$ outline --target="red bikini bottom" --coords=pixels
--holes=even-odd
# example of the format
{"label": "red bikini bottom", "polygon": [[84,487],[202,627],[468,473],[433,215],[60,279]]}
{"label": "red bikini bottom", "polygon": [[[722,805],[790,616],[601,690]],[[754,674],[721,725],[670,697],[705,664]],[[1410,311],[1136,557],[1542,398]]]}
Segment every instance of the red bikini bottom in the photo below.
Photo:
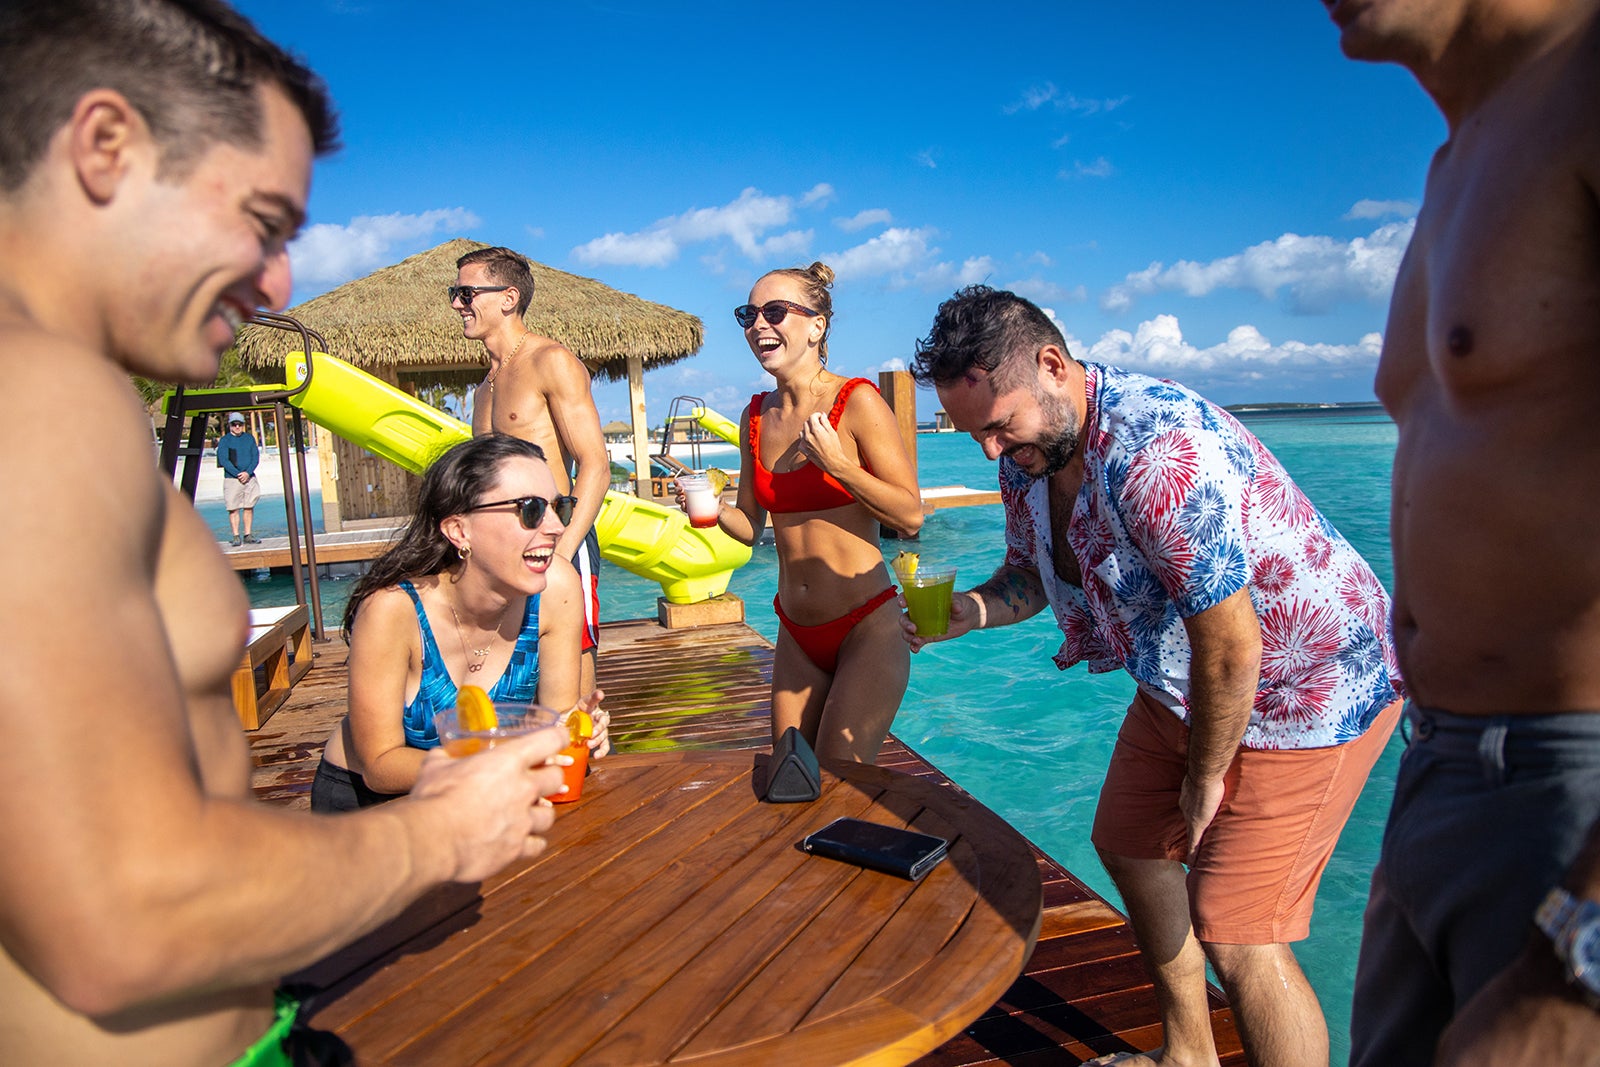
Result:
{"label": "red bikini bottom", "polygon": [[776,595],[774,599],[774,609],[783,627],[791,636],[804,654],[820,669],[831,674],[837,667],[839,650],[844,640],[857,624],[884,603],[897,595],[897,588],[891,585],[865,603],[839,618],[822,624],[806,626],[793,623],[785,614]]}

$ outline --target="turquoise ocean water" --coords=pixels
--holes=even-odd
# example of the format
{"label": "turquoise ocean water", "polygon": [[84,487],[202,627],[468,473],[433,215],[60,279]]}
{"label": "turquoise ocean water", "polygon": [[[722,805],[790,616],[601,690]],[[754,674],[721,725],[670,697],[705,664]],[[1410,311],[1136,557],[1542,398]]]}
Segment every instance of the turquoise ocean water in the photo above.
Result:
{"label": "turquoise ocean water", "polygon": [[[1096,797],[1122,715],[1134,689],[1126,674],[1089,675],[1081,665],[1061,673],[1050,660],[1061,639],[1045,613],[1023,624],[932,647],[914,658],[908,692],[893,732],[1107,898],[1121,903],[1087,839]],[[1277,456],[1314,503],[1367,559],[1387,588],[1393,585],[1388,535],[1388,483],[1397,433],[1385,415],[1332,410],[1247,415],[1242,420]],[[1309,939],[1294,948],[1327,1013],[1335,1064],[1347,1063],[1349,1006],[1368,880],[1377,856],[1400,750],[1398,735],[1377,766],[1323,877]],[[941,510],[927,520],[917,546],[926,558],[958,566],[958,588],[970,587],[989,575],[1003,556],[1003,515],[998,505]],[[996,471],[970,439],[960,434],[923,434],[917,440],[921,484],[993,488]],[[775,549],[765,544],[730,582],[730,590],[745,600],[749,624],[772,641],[778,625],[769,608],[776,589]],[[660,587],[605,563],[601,583],[604,619],[654,618]],[[293,603],[295,593],[286,576],[245,575],[255,606]],[[323,581],[324,619],[336,627],[352,581]],[[282,501],[264,500],[257,514],[257,531],[283,533]],[[212,528],[226,532],[226,518],[218,505]],[[707,454],[702,462],[727,466],[737,461]],[[902,546],[884,542],[886,558]]]}

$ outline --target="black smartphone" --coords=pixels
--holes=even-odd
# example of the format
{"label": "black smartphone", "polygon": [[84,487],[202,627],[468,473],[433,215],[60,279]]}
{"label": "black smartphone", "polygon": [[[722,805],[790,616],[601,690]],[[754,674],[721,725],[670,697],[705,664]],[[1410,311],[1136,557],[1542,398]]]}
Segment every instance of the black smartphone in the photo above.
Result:
{"label": "black smartphone", "polygon": [[844,816],[801,840],[801,848],[807,852],[882,871],[913,880],[919,879],[946,855],[949,843],[945,838]]}

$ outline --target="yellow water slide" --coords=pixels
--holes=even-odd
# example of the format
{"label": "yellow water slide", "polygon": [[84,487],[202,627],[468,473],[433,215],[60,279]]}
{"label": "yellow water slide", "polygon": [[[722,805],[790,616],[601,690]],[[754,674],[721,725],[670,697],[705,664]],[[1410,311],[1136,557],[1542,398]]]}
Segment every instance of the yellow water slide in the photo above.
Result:
{"label": "yellow water slide", "polygon": [[[418,474],[451,446],[472,436],[469,426],[345,362],[320,352],[313,352],[311,386],[289,400],[317,424],[371,452]],[[623,569],[659,583],[669,603],[694,603],[725,592],[733,571],[751,559],[751,550],[715,528],[692,528],[681,511],[627,494],[607,492],[595,525],[602,556]],[[303,352],[289,354],[286,369],[288,389],[297,388],[306,378],[306,364]]]}
{"label": "yellow water slide", "polygon": [[735,446],[740,445],[738,424],[709,408],[698,406],[691,409],[690,416],[694,418],[707,430],[727,442]]}

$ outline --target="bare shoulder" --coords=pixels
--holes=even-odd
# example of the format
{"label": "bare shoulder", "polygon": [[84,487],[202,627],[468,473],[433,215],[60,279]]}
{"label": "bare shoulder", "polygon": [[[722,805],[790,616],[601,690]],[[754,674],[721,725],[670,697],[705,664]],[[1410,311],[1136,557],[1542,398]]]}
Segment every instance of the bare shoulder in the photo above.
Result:
{"label": "bare shoulder", "polygon": [[407,634],[419,634],[419,629],[416,620],[416,607],[410,596],[396,584],[378,590],[369,595],[359,608],[353,625],[352,642],[359,639],[365,642],[375,639],[387,643]]}
{"label": "bare shoulder", "polygon": [[581,611],[582,581],[574,565],[568,560],[558,554],[553,557],[546,573],[547,586],[540,603],[548,602],[565,606],[570,605],[576,607]]}
{"label": "bare shoulder", "polygon": [[841,425],[848,422],[853,430],[869,432],[894,423],[894,413],[877,388],[859,385],[850,392],[841,415]]}
{"label": "bare shoulder", "polygon": [[590,377],[587,367],[564,345],[553,339],[535,335],[527,364],[530,370],[536,369],[541,377],[556,385],[569,385],[574,382],[581,382],[583,388],[587,390]]}
{"label": "bare shoulder", "polygon": [[[155,462],[155,445],[150,421],[126,372],[99,353],[35,329],[0,326],[0,367],[8,386],[0,392],[0,452],[25,461],[0,464],[0,485],[10,508],[26,507],[38,518],[53,514],[81,516],[85,493],[92,491],[103,511],[119,515],[121,524],[145,524],[138,531],[156,540],[164,498]],[[76,432],[64,432],[65,413],[71,413]]]}

